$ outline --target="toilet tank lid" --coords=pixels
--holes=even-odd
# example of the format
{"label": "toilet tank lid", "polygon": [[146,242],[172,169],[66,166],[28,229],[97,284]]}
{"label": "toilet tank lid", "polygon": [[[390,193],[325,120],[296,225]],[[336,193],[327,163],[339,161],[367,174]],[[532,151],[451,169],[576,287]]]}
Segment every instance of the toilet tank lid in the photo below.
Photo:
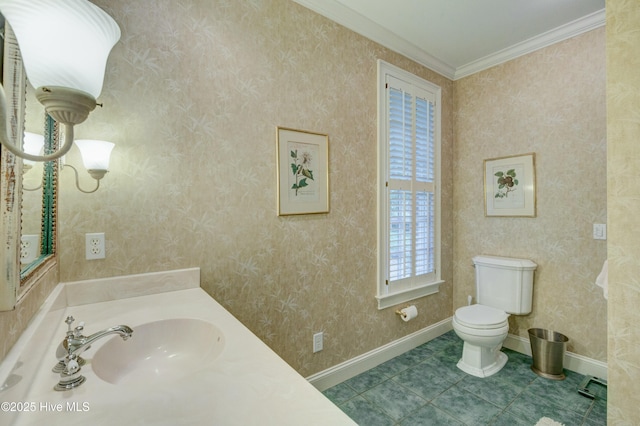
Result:
{"label": "toilet tank lid", "polygon": [[485,255],[479,255],[472,258],[474,265],[498,266],[518,269],[533,270],[537,269],[537,264],[530,260],[524,259],[505,257]]}

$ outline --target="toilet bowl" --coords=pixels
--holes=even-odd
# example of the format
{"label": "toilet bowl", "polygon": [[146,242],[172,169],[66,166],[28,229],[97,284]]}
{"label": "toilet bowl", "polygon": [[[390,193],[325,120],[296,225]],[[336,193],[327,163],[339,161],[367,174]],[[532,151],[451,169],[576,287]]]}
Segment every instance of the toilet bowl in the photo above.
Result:
{"label": "toilet bowl", "polygon": [[502,345],[508,334],[508,320],[509,314],[502,310],[488,306],[478,304],[457,308],[452,321],[454,331],[464,342],[462,356],[457,365],[462,371],[477,377],[488,377],[500,371],[507,361],[507,355],[500,351]]}
{"label": "toilet bowl", "polygon": [[509,331],[508,315],[527,315],[532,311],[533,288],[533,275],[537,265],[531,260],[493,256],[476,256],[472,259],[475,270],[477,304],[457,308],[452,320],[454,332],[464,341],[462,357],[456,366],[467,373],[479,377],[488,377],[498,372],[507,363],[507,356],[500,351]]}

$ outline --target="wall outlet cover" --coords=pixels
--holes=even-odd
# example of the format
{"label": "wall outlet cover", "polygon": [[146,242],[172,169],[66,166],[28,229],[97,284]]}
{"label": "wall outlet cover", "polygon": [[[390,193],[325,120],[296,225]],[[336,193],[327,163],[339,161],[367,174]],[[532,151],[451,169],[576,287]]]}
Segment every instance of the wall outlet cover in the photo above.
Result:
{"label": "wall outlet cover", "polygon": [[36,260],[40,252],[39,235],[28,235],[26,234],[21,236],[20,257],[21,264],[28,264]]}
{"label": "wall outlet cover", "polygon": [[85,235],[86,239],[86,260],[104,259],[106,255],[105,250],[105,233],[88,233]]}
{"label": "wall outlet cover", "polygon": [[593,224],[593,239],[605,240],[607,239],[606,234],[606,224]]}
{"label": "wall outlet cover", "polygon": [[313,353],[320,352],[323,348],[323,332],[318,332],[313,335]]}

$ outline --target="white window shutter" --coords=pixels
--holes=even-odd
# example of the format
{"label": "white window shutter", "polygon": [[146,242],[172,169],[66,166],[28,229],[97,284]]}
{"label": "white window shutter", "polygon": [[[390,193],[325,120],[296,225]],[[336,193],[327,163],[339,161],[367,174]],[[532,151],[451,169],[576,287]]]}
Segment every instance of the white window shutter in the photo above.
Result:
{"label": "white window shutter", "polygon": [[439,192],[440,110],[438,105],[441,92],[439,87],[386,63],[379,61],[378,75],[379,89],[379,216],[378,245],[379,251],[378,274],[379,279],[377,299],[380,309],[437,292],[441,281],[439,271],[440,240],[439,213],[440,196]]}

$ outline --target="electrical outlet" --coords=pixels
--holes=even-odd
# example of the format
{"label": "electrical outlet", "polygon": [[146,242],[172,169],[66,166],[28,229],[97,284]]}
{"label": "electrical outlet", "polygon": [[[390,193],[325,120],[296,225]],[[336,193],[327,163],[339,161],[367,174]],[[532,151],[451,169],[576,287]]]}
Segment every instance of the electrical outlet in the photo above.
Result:
{"label": "electrical outlet", "polygon": [[25,235],[27,234],[21,236],[20,256],[20,260],[21,264],[28,264],[34,261],[38,257],[39,251],[39,235]]}
{"label": "electrical outlet", "polygon": [[88,233],[85,235],[86,239],[86,260],[104,259],[106,254],[105,251],[105,233]]}
{"label": "electrical outlet", "polygon": [[313,335],[313,353],[319,352],[319,351],[323,350],[323,332],[318,332]]}
{"label": "electrical outlet", "polygon": [[593,224],[593,239],[607,240],[606,239],[606,224]]}

